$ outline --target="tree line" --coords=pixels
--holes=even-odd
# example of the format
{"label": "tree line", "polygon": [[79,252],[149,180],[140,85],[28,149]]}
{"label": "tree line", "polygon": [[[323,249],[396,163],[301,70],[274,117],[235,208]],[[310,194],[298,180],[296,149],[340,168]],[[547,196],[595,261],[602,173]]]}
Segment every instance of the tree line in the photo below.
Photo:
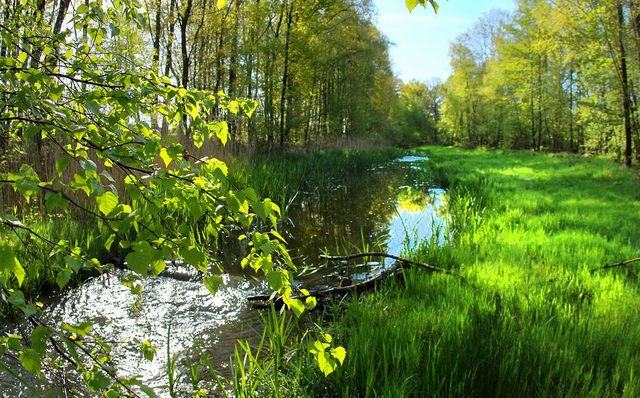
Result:
{"label": "tree line", "polygon": [[445,84],[441,126],[448,142],[464,145],[611,154],[630,165],[633,159],[640,160],[640,147],[638,98],[640,91],[640,2],[633,0],[517,0],[515,13],[492,11],[478,20],[473,28],[457,38],[450,48],[452,75]]}

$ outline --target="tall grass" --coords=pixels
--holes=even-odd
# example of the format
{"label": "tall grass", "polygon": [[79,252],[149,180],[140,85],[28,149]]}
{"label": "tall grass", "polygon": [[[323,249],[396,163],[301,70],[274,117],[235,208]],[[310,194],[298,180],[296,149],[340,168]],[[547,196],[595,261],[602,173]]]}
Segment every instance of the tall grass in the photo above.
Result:
{"label": "tall grass", "polygon": [[[56,286],[56,277],[61,270],[65,268],[64,257],[67,253],[56,254],[53,248],[50,244],[23,230],[17,229],[13,231],[8,229],[0,229],[0,239],[8,243],[13,247],[25,270],[26,274],[21,290],[28,296],[32,296],[48,291]],[[91,257],[107,259],[112,255],[105,249],[104,244],[110,233],[101,223],[83,221],[57,215],[48,216],[34,215],[25,215],[23,222],[35,233],[46,238],[56,244],[66,241],[68,247],[79,248]],[[70,282],[72,283],[81,277],[77,274]]]}
{"label": "tall grass", "polygon": [[450,188],[448,206],[452,239],[443,246],[427,241],[411,249],[407,256],[459,270],[461,277],[427,274],[419,270],[406,271],[403,283],[391,280],[374,293],[352,299],[341,318],[331,326],[336,337],[347,347],[346,363],[322,385],[308,384],[309,396],[380,397],[416,396],[469,397],[575,397],[640,396],[640,322],[640,293],[635,269],[591,270],[601,265],[639,256],[640,188],[634,173],[606,160],[512,152],[427,148],[430,157],[447,179]]}
{"label": "tall grass", "polygon": [[335,188],[346,175],[357,175],[365,173],[371,168],[398,157],[403,151],[391,148],[370,150],[335,150],[316,152],[308,154],[296,153],[273,155],[257,155],[250,158],[235,158],[228,161],[230,172],[229,178],[232,184],[237,187],[252,187],[261,197],[269,197],[285,209],[298,195],[311,194]]}

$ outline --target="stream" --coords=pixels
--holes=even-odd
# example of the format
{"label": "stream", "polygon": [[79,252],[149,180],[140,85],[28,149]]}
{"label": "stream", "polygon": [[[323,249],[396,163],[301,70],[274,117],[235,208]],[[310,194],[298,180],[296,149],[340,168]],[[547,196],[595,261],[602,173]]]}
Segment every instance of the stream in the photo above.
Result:
{"label": "stream", "polygon": [[[52,298],[45,312],[46,321],[54,326],[62,322],[75,325],[87,320],[94,324],[92,331],[111,346],[119,377],[136,377],[162,395],[167,385],[167,355],[176,356],[178,364],[205,352],[223,375],[228,374],[229,360],[238,339],[255,340],[261,333],[262,327],[258,312],[247,303],[246,297],[267,292],[266,284],[234,272],[223,275],[224,284],[213,297],[194,273],[185,267],[178,267],[170,272],[140,281],[143,292],[137,305],[141,311],[134,311],[135,298],[119,279],[127,274],[121,270],[93,278]],[[366,250],[384,251],[399,256],[406,245],[430,238],[433,231],[443,230],[444,190],[433,186],[423,165],[427,157],[406,156],[372,169],[366,175],[344,176],[343,181],[328,192],[301,194],[288,211],[289,221],[284,229],[289,248],[295,264],[305,264],[297,280],[305,287],[332,286],[343,275],[355,280],[370,276],[375,269],[353,271],[340,266],[321,264],[317,257],[325,251],[332,254],[354,253]],[[0,370],[0,397],[31,396]],[[158,349],[153,361],[146,361],[138,349],[140,342],[149,339]],[[60,391],[50,386],[64,382],[52,376],[41,392],[43,396],[59,396]],[[190,389],[187,375],[178,383],[185,392]],[[437,239],[443,240],[443,234],[438,234]],[[179,367],[180,373],[188,373]]]}

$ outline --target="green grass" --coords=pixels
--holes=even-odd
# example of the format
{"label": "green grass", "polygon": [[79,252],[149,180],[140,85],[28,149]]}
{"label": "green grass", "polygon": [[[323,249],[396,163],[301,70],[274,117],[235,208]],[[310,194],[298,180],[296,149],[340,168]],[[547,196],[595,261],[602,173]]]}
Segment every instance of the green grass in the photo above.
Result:
{"label": "green grass", "polygon": [[315,152],[310,154],[296,153],[273,155],[257,155],[250,158],[236,158],[228,161],[230,173],[229,179],[234,187],[252,187],[261,197],[269,197],[277,203],[284,209],[301,194],[311,194],[335,188],[346,176],[367,173],[370,168],[401,156],[405,152],[397,149],[388,148],[371,150],[335,150]]}
{"label": "green grass", "polygon": [[[640,255],[640,188],[636,174],[607,160],[587,159],[573,156],[432,147],[425,149],[449,190],[448,207],[453,239],[442,248],[425,242],[406,254],[418,260],[456,269],[463,278],[412,271],[405,274],[405,283],[389,282],[376,292],[352,300],[339,320],[331,324],[333,334],[349,351],[344,366],[323,383],[310,383],[301,389],[310,396],[379,397],[419,396],[484,397],[633,397],[640,396],[640,300],[636,268],[590,272],[592,268]],[[308,368],[306,378],[312,381],[315,370]]]}
{"label": "green grass", "polygon": [[[56,278],[59,272],[67,267],[64,261],[64,256],[69,253],[55,253],[51,245],[24,230],[18,229],[14,231],[7,228],[0,228],[0,239],[9,244],[14,250],[26,273],[21,289],[27,297],[35,297],[54,289],[56,285]],[[108,231],[98,223],[78,220],[56,215],[51,216],[25,215],[22,221],[27,226],[35,233],[57,244],[66,241],[68,247],[76,247],[91,256],[104,259],[110,256],[104,247],[104,242],[109,235]],[[74,274],[70,282],[77,282],[82,279],[82,275]]]}

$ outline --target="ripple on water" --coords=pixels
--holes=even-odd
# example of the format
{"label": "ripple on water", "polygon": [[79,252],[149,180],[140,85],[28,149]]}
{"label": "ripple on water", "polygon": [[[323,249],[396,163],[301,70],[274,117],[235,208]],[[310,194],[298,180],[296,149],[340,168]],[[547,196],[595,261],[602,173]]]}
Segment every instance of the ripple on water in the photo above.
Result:
{"label": "ripple on water", "polygon": [[[165,276],[140,280],[143,291],[141,297],[142,309],[138,314],[132,308],[135,298],[127,287],[120,284],[119,277],[125,275],[125,271],[119,271],[115,274],[92,278],[77,288],[69,290],[48,312],[49,322],[76,324],[86,321],[94,323],[93,331],[111,345],[120,375],[125,377],[138,376],[152,387],[159,387],[166,384],[167,343],[171,353],[180,354],[188,353],[197,343],[216,346],[216,351],[226,357],[230,356],[236,339],[250,337],[253,328],[243,328],[244,324],[256,320],[255,312],[249,310],[245,297],[264,290],[265,286],[239,276],[223,275],[223,284],[214,297],[199,280],[183,280]],[[146,338],[157,347],[157,354],[153,361],[146,361],[136,347]]]}

